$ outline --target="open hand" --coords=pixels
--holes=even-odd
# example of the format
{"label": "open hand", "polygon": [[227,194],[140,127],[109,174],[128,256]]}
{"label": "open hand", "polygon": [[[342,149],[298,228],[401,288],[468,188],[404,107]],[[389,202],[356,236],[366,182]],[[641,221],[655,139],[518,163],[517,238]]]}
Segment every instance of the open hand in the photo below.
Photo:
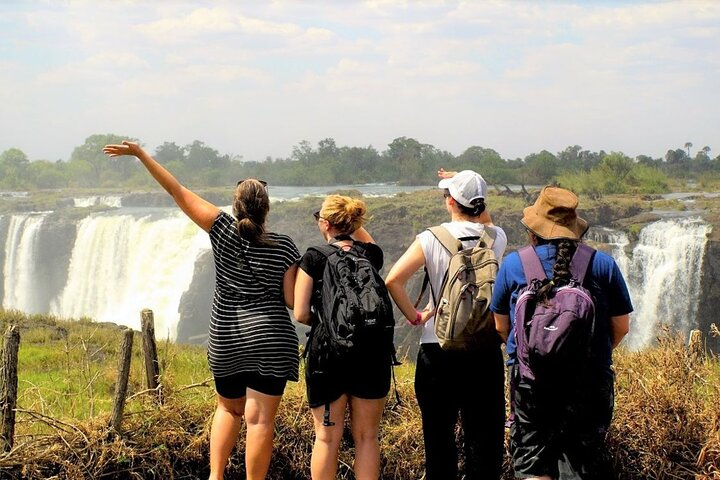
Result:
{"label": "open hand", "polygon": [[447,171],[443,168],[441,167],[438,171],[437,173],[438,177],[443,179],[450,178],[451,178],[457,174],[457,172],[455,171]]}
{"label": "open hand", "polygon": [[134,156],[138,157],[144,152],[142,148],[138,143],[134,142],[127,141],[123,141],[122,144],[116,144],[106,145],[103,149],[103,153],[111,157],[126,156]]}

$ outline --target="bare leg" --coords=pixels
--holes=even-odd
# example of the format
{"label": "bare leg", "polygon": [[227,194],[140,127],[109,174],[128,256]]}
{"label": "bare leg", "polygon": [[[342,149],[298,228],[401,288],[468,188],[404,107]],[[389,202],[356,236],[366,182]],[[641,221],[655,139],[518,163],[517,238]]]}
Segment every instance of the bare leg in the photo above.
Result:
{"label": "bare leg", "polygon": [[247,400],[245,406],[245,417],[247,426],[245,459],[246,465],[246,480],[263,480],[268,472],[273,449],[274,421],[282,396],[265,395],[248,387],[247,392]]}
{"label": "bare leg", "polygon": [[223,479],[224,471],[233,448],[236,444],[241,425],[245,404],[246,397],[235,399],[228,399],[218,395],[218,404],[212,420],[210,439],[210,480],[219,480]]}
{"label": "bare leg", "polygon": [[345,413],[348,401],[347,395],[342,395],[341,397],[330,404],[330,421],[335,424],[332,426],[323,426],[324,405],[312,409],[315,431],[315,440],[311,460],[311,475],[313,480],[333,480],[336,478],[339,448],[343,433],[344,425]]}
{"label": "bare leg", "polygon": [[351,428],[356,450],[354,466],[356,480],[377,480],[380,476],[380,461],[379,426],[386,400],[385,398],[379,399],[361,399],[352,397],[350,403],[350,410]]}

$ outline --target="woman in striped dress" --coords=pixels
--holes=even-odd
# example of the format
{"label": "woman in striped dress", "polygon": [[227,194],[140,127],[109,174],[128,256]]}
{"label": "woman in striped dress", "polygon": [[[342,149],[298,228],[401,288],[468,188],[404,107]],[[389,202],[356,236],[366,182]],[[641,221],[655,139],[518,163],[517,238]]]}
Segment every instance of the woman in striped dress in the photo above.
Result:
{"label": "woman in striped dress", "polygon": [[269,199],[265,182],[255,179],[238,181],[234,196],[232,216],[181,185],[171,174],[136,143],[124,141],[121,145],[108,145],[102,150],[111,157],[129,155],[137,157],[155,179],[171,196],[189,218],[210,235],[216,270],[216,283],[209,332],[208,357],[217,392],[217,403],[210,434],[210,480],[222,479],[231,452],[236,443],[243,416],[246,423],[246,479],[264,479],[269,467],[273,444],[274,420],[287,380],[298,381],[298,339],[286,307],[292,308],[295,278],[300,255],[296,246],[288,236],[265,231],[264,225],[269,208]]}

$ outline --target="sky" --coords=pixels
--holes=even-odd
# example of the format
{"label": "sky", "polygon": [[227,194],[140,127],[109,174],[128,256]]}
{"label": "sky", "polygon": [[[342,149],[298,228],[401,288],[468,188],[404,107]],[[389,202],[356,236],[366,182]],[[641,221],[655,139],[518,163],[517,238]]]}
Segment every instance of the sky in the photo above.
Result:
{"label": "sky", "polygon": [[249,160],[290,157],[293,147],[305,140],[313,144],[332,137],[338,146],[372,146],[381,152],[397,137],[409,137],[459,156],[469,146],[493,148],[505,159],[521,158],[544,149],[556,153],[570,146],[659,157],[692,141],[692,152],[710,145],[712,158],[720,154],[720,1],[465,1],[417,0],[320,1],[4,0],[0,2],[0,151],[18,147],[32,160],[64,160],[91,135],[109,133],[136,138],[151,150],[169,140],[183,146],[199,140],[223,153]]}

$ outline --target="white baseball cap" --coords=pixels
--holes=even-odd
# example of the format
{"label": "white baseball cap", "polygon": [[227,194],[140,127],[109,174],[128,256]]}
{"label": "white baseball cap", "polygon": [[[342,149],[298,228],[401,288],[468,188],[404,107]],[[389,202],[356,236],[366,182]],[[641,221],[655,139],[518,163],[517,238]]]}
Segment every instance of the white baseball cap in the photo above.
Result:
{"label": "white baseball cap", "polygon": [[472,202],[477,199],[485,199],[487,191],[487,184],[481,175],[471,170],[464,170],[459,172],[450,178],[443,179],[439,182],[438,187],[443,189],[447,189],[454,200],[466,207],[473,208]]}

